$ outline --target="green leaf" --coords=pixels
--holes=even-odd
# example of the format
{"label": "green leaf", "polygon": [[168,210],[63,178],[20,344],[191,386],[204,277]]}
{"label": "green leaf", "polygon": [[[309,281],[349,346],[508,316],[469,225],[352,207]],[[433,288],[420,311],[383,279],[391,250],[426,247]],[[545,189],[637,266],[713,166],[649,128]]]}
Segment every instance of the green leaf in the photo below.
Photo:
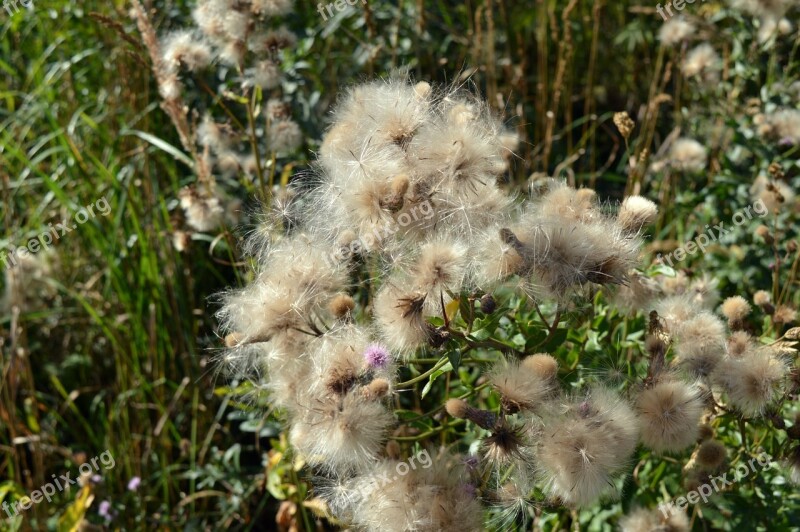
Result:
{"label": "green leaf", "polygon": [[455,349],[447,354],[450,364],[454,370],[457,370],[459,366],[462,359],[462,355],[459,349]]}
{"label": "green leaf", "polygon": [[154,146],[171,155],[177,160],[182,162],[191,168],[194,168],[194,163],[187,155],[174,146],[159,138],[149,133],[138,130],[123,130],[120,135],[131,135],[136,136],[148,142]]}
{"label": "green leaf", "polygon": [[424,398],[430,391],[434,382],[438,377],[447,372],[452,371],[453,367],[451,363],[449,362],[441,368],[432,373],[429,377],[428,381],[424,387],[421,394],[421,398]]}

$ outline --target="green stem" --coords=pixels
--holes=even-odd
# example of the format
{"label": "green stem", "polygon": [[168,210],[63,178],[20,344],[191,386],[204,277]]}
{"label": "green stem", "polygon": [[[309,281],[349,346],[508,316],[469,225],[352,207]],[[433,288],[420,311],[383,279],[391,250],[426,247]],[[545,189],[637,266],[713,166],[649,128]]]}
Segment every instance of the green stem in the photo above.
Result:
{"label": "green stem", "polygon": [[422,374],[407,381],[399,383],[396,386],[397,389],[401,389],[421,381],[427,378],[442,367],[450,361],[446,357],[441,358],[437,364],[429,370]]}

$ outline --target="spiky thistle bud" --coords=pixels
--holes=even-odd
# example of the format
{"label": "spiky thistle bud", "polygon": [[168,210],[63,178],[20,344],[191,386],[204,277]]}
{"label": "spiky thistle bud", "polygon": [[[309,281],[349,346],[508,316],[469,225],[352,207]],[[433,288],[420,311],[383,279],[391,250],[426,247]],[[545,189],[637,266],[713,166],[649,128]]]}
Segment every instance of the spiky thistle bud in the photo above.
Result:
{"label": "spiky thistle bud", "polygon": [[476,409],[463,400],[454,398],[447,401],[445,405],[446,411],[452,416],[461,419],[466,419],[487,430],[492,430],[497,423],[497,416],[493,413],[488,411]]}
{"label": "spiky thistle bud", "polygon": [[487,293],[481,297],[480,301],[480,305],[481,311],[485,314],[492,314],[496,309],[496,302],[492,294]]}

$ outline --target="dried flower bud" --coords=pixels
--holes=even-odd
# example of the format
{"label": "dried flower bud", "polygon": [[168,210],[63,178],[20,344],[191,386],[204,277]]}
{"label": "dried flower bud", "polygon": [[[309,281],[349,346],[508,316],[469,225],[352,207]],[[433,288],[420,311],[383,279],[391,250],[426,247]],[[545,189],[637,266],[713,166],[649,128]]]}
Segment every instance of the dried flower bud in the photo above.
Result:
{"label": "dried flower bud", "polygon": [[401,456],[401,448],[399,444],[396,440],[389,440],[385,447],[385,451],[387,458],[394,460],[399,460]]}
{"label": "dried flower bud", "polygon": [[771,246],[774,242],[774,238],[771,233],[768,227],[764,225],[759,225],[755,231],[755,235],[763,239],[767,245]]}
{"label": "dried flower bud", "polygon": [[355,308],[355,302],[352,297],[346,294],[339,294],[333,298],[329,304],[329,309],[334,316],[339,319],[350,320],[352,312]]}
{"label": "dried flower bud", "polygon": [[633,120],[631,119],[626,111],[614,113],[613,119],[614,123],[620,132],[623,137],[627,140],[635,126]]}
{"label": "dried flower bud", "polygon": [[713,429],[708,423],[704,423],[699,426],[699,430],[698,437],[701,440],[707,440],[714,437],[714,433]]}
{"label": "dried flower bud", "polygon": [[230,348],[234,347],[238,345],[242,342],[243,338],[241,334],[236,332],[234,332],[227,335],[224,340],[226,347]]}
{"label": "dried flower bud", "polygon": [[544,380],[553,380],[556,378],[558,371],[558,363],[556,359],[550,355],[545,353],[539,353],[537,354],[531,355],[522,360],[522,365],[532,371]]}
{"label": "dried flower bud", "polygon": [[771,176],[776,179],[780,179],[784,177],[784,173],[782,168],[780,164],[776,162],[774,162],[769,165],[768,170]]}
{"label": "dried flower bud", "polygon": [[708,439],[701,444],[698,450],[696,458],[698,465],[707,470],[713,471],[720,467],[726,458],[726,450],[724,444],[717,440],[712,439]]}
{"label": "dried flower bud", "polygon": [[485,314],[492,314],[496,309],[496,302],[491,294],[486,294],[480,298],[480,305],[481,311]]}
{"label": "dried flower bud", "polygon": [[772,316],[773,320],[776,324],[783,325],[795,322],[797,318],[797,311],[791,307],[784,305],[779,305],[775,310]]}
{"label": "dried flower bud", "polygon": [[389,382],[385,379],[377,378],[362,388],[362,393],[364,397],[370,400],[380,400],[388,395],[390,388]]}
{"label": "dried flower bud", "polygon": [[472,407],[462,399],[449,399],[445,405],[446,411],[452,416],[461,419],[466,419],[485,429],[490,430],[496,426],[497,422],[497,416],[492,412],[476,409]]}

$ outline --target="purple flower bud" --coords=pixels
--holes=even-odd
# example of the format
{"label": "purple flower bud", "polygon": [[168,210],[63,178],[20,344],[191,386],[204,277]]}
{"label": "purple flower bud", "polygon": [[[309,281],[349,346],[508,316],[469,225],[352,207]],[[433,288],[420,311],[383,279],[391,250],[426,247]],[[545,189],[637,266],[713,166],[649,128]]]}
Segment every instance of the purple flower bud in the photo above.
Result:
{"label": "purple flower bud", "polygon": [[364,357],[368,365],[374,368],[383,369],[388,366],[391,359],[391,355],[387,349],[383,346],[378,344],[371,344],[366,349],[364,353]]}
{"label": "purple flower bud", "polygon": [[133,476],[129,481],[127,485],[127,489],[130,491],[136,491],[140,485],[141,483],[141,479],[137,476]]}
{"label": "purple flower bud", "polygon": [[113,519],[111,503],[107,500],[103,500],[99,505],[98,510],[98,514],[102,517],[104,517],[107,521],[111,521]]}

